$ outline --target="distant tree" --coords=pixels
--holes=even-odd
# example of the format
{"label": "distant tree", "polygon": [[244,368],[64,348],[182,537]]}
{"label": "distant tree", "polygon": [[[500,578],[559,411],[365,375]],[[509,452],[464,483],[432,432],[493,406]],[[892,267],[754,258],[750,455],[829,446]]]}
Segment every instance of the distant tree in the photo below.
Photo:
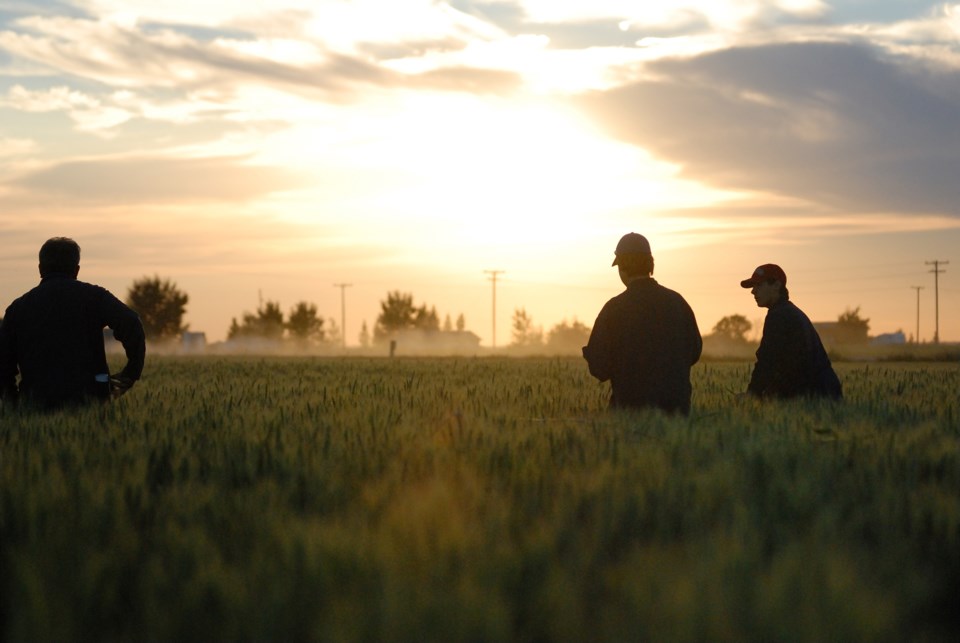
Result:
{"label": "distant tree", "polygon": [[327,321],[328,330],[326,332],[326,336],[325,341],[329,344],[341,346],[343,340],[341,330],[336,321],[332,318],[328,318]]}
{"label": "distant tree", "polygon": [[236,318],[232,320],[228,335],[228,339],[247,337],[254,337],[278,340],[283,337],[284,329],[283,313],[278,302],[267,301],[258,309],[256,314],[244,313],[242,323],[238,324]]}
{"label": "distant tree", "polygon": [[427,308],[425,304],[418,307],[414,306],[412,294],[393,291],[387,294],[387,298],[381,302],[381,312],[377,320],[374,330],[374,342],[380,342],[388,339],[399,331],[407,329],[439,330],[439,319],[435,307]]}
{"label": "distant tree", "polygon": [[542,327],[534,327],[532,319],[523,307],[514,310],[512,321],[512,345],[520,347],[530,347],[541,346],[544,344]]}
{"label": "distant tree", "polygon": [[746,342],[746,335],[752,328],[752,324],[745,316],[738,314],[722,317],[713,328],[713,335],[735,342]]}
{"label": "distant tree", "polygon": [[387,339],[396,332],[413,326],[416,310],[413,303],[413,295],[409,293],[402,293],[398,290],[387,293],[387,298],[381,302],[381,312],[377,320],[374,330],[374,341],[379,342]]}
{"label": "distant tree", "polygon": [[358,339],[361,347],[366,348],[370,346],[371,340],[371,336],[368,327],[367,323],[364,319]]}
{"label": "distant tree", "polygon": [[866,343],[869,338],[869,319],[860,317],[860,306],[853,309],[848,309],[842,314],[838,318],[835,335],[836,341],[840,343]]}
{"label": "distant tree", "polygon": [[181,335],[188,327],[182,323],[186,305],[189,299],[188,295],[180,290],[172,281],[155,276],[135,280],[128,290],[127,305],[140,315],[146,337],[152,340],[160,340],[173,339]]}
{"label": "distant tree", "polygon": [[267,301],[257,312],[257,320],[263,336],[272,339],[279,339],[283,337],[284,327],[283,315],[278,302],[271,302]]}
{"label": "distant tree", "polygon": [[588,342],[591,329],[574,317],[573,321],[568,323],[566,318],[560,323],[551,328],[548,334],[547,343],[547,347],[553,350],[565,352],[573,350],[578,350]]}
{"label": "distant tree", "polygon": [[453,332],[453,324],[450,316],[448,312],[445,317],[443,324],[443,331],[448,332]]}
{"label": "distant tree", "polygon": [[299,343],[306,344],[324,341],[324,320],[318,316],[316,305],[302,301],[294,305],[290,312],[285,325],[290,337]]}
{"label": "distant tree", "polygon": [[465,331],[465,318],[462,313],[457,317],[456,324],[456,331]]}
{"label": "distant tree", "polygon": [[428,309],[424,304],[417,309],[414,319],[414,327],[423,330],[427,330],[436,331],[440,329],[440,324],[438,315],[435,306]]}

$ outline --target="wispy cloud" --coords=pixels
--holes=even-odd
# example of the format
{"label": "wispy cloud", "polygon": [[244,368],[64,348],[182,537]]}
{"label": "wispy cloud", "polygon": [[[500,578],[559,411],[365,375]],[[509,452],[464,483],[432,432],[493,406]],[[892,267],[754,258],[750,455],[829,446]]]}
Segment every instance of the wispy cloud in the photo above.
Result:
{"label": "wispy cloud", "polygon": [[[138,89],[174,89],[186,93],[215,89],[225,91],[249,83],[303,93],[325,100],[347,101],[365,87],[403,88],[414,87],[460,91],[477,89],[495,93],[516,83],[503,81],[507,73],[457,64],[449,68],[434,67],[409,75],[383,65],[370,55],[371,51],[383,56],[423,56],[435,50],[454,50],[467,46],[462,36],[447,36],[443,41],[406,40],[360,41],[338,48],[322,38],[296,33],[274,38],[233,34],[203,38],[182,27],[119,19],[115,16],[98,19],[34,16],[19,19],[18,30],[0,31],[0,50],[5,50],[16,62],[7,65],[12,74],[26,74],[37,67],[115,88]],[[72,95],[48,96],[56,105]]]}
{"label": "wispy cloud", "polygon": [[580,2],[573,0],[457,0],[452,4],[464,11],[491,21],[511,33],[537,32],[550,35],[558,47],[625,46],[643,37],[677,36],[719,31],[733,33],[782,24],[793,24],[821,20],[830,14],[830,5],[820,0],[677,0],[669,2],[638,2],[627,0],[596,0],[592,2]]}
{"label": "wispy cloud", "polygon": [[10,199],[16,200],[18,192],[30,192],[37,201],[56,200],[82,203],[122,204],[126,207],[145,204],[169,203],[242,202],[257,199],[279,191],[295,188],[303,184],[291,171],[248,165],[241,159],[229,158],[176,159],[168,158],[124,158],[118,159],[64,162],[30,172],[3,184],[14,192]]}

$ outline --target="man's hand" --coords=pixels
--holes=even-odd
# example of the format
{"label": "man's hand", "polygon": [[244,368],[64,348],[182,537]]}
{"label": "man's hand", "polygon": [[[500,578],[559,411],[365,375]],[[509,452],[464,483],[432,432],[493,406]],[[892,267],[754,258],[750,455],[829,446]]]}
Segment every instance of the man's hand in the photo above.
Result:
{"label": "man's hand", "polygon": [[124,395],[134,384],[136,381],[121,374],[110,376],[110,382],[111,396],[114,400]]}

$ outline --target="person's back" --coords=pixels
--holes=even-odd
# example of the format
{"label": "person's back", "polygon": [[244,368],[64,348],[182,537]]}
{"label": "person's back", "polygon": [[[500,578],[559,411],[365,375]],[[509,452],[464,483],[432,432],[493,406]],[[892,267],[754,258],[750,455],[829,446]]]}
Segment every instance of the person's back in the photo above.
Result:
{"label": "person's back", "polygon": [[[142,324],[136,314],[105,289],[76,280],[76,271],[45,269],[41,266],[42,282],[9,305],[0,328],[0,388],[4,398],[15,401],[21,398],[30,405],[48,408],[79,404],[91,399],[109,397],[111,388],[104,346],[103,328],[109,326],[126,350],[128,363],[113,385],[126,389],[141,376],[144,357],[144,340]],[[19,387],[16,382],[18,371],[20,376]]]}
{"label": "person's back", "polygon": [[595,349],[587,348],[587,352],[598,357],[589,361],[590,373],[601,379],[610,379],[612,388],[611,407],[618,408],[657,407],[667,411],[688,412],[691,397],[690,370],[699,358],[702,346],[699,333],[688,305],[679,294],[658,284],[653,278],[631,281],[626,290],[609,301],[598,316],[595,326],[598,331],[591,342]]}
{"label": "person's back", "polygon": [[741,287],[750,289],[759,307],[768,309],[760,345],[756,353],[757,358],[747,390],[748,394],[762,398],[822,397],[838,399],[842,398],[842,388],[819,336],[809,318],[791,301],[786,285],[787,276],[781,267],[775,264],[765,264],[756,268],[750,278],[741,281]]}
{"label": "person's back", "polygon": [[764,325],[763,336],[757,351],[757,361],[747,392],[762,397],[821,397],[842,398],[841,386],[819,336],[809,318],[790,300],[781,300],[770,306]]}
{"label": "person's back", "polygon": [[647,241],[641,234],[629,233],[618,244],[615,261],[626,290],[607,302],[598,315],[588,343],[583,350],[591,374],[601,381],[612,381],[611,408],[658,408],[668,412],[689,413],[691,397],[690,370],[700,357],[703,342],[693,312],[681,295],[660,285],[652,278],[653,260]]}

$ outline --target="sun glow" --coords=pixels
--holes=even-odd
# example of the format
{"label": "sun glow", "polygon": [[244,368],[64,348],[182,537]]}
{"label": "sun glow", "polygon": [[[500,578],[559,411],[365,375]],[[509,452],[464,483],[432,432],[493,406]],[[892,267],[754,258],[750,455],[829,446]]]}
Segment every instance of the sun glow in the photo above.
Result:
{"label": "sun glow", "polygon": [[393,235],[408,235],[414,247],[422,247],[425,230],[431,240],[440,237],[459,248],[490,245],[509,247],[568,242],[592,235],[611,235],[602,225],[621,227],[619,219],[668,208],[704,204],[716,198],[716,192],[677,179],[675,167],[653,160],[639,148],[606,138],[569,105],[533,100],[522,102],[493,99],[433,96],[430,100],[411,99],[388,110],[373,106],[355,109],[337,130],[337,137],[313,137],[308,126],[280,134],[261,154],[315,173],[318,190],[337,190],[342,212],[349,212],[352,227],[362,227],[368,222],[390,220]]}

